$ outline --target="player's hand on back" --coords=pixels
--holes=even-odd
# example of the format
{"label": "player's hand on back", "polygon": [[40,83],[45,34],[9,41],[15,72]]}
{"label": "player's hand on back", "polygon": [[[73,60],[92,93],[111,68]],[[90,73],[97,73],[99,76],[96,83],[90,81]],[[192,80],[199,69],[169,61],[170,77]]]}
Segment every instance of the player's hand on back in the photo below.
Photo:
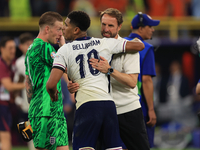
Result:
{"label": "player's hand on back", "polygon": [[69,81],[67,85],[69,92],[72,94],[76,92],[77,92],[77,91],[79,88],[79,84],[78,83],[74,83],[71,81]]}
{"label": "player's hand on back", "polygon": [[94,68],[98,70],[103,73],[107,73],[109,68],[111,68],[111,67],[108,62],[104,57],[100,56],[100,60],[98,59],[93,58],[89,59],[90,63],[92,66]]}

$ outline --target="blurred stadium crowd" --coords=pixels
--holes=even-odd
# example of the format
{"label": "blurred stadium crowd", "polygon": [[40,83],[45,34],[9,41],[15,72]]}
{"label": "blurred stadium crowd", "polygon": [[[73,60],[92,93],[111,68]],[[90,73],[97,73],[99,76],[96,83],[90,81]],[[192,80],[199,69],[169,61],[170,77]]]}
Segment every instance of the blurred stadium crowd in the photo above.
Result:
{"label": "blurred stadium crowd", "polygon": [[[17,0],[0,0],[0,16],[11,16],[15,15],[15,16],[20,14],[26,16],[39,16],[43,13],[49,10],[56,11],[60,13],[61,15],[65,16],[72,10],[77,9],[81,9],[87,11],[89,15],[94,16],[98,15],[98,12],[110,7],[115,8],[119,10],[125,15],[134,16],[139,10],[152,16],[176,16],[174,17],[183,16],[191,16],[200,17],[199,2],[198,0],[159,0],[161,1],[155,0]],[[22,12],[26,12],[25,14]]]}
{"label": "blurred stadium crowd", "polygon": [[[153,78],[154,86],[154,96],[155,108],[157,116],[157,121],[155,137],[155,143],[156,147],[171,148],[176,148],[193,147],[200,148],[200,123],[196,115],[200,110],[200,96],[195,94],[195,87],[200,77],[200,63],[199,52],[195,46],[195,41],[190,39],[189,31],[187,30],[182,30],[180,35],[186,37],[185,41],[168,42],[168,38],[164,31],[155,32],[156,37],[149,41],[147,41],[155,46],[156,72],[157,76]],[[0,17],[30,17],[39,16],[47,11],[55,11],[66,17],[71,10],[82,10],[87,12],[90,16],[95,17],[99,16],[99,12],[110,7],[118,9],[128,18],[132,18],[140,11],[144,13],[149,14],[152,18],[157,17],[185,17],[187,16],[200,18],[200,0],[0,0]],[[26,115],[19,105],[15,104],[18,102],[13,101],[11,107],[13,117],[12,128],[12,142],[14,146],[26,145],[19,136],[17,132],[16,124],[24,119],[24,115]],[[64,107],[66,113],[69,132],[69,137],[72,131],[74,108],[74,100],[69,95],[64,95],[66,99],[64,102],[65,106]],[[22,54],[19,48],[19,37],[22,32],[15,38],[16,46],[16,58],[19,58]],[[200,32],[200,25],[199,30],[195,30],[196,33],[193,39],[197,40]],[[63,83],[63,89],[67,89],[65,83]],[[0,31],[0,38],[5,34]],[[10,31],[8,36],[12,36],[12,32]],[[34,31],[32,36],[37,36]],[[72,140],[70,136],[68,140]],[[100,33],[100,28],[99,31],[94,31]],[[131,29],[125,29],[129,31]]]}

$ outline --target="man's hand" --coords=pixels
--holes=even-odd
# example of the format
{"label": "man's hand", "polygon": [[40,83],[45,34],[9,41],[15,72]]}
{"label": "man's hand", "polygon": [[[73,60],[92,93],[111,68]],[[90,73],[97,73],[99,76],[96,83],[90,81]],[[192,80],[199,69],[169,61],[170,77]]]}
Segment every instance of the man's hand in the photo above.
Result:
{"label": "man's hand", "polygon": [[52,95],[50,94],[51,101],[53,102],[58,101],[58,93],[59,93],[57,89],[56,92]]}
{"label": "man's hand", "polygon": [[32,135],[33,131],[31,125],[30,126],[30,121],[25,121],[27,122],[21,122],[17,124],[18,131],[22,137],[24,141],[29,142],[31,139],[32,141]]}
{"label": "man's hand", "polygon": [[100,56],[100,59],[102,60],[95,59],[93,58],[89,59],[90,63],[92,66],[94,68],[98,70],[103,73],[107,73],[109,68],[111,68],[111,67],[108,62],[104,57]]}
{"label": "man's hand", "polygon": [[79,84],[77,83],[72,83],[72,81],[69,81],[67,86],[70,93],[72,94],[76,92],[77,92],[77,91],[79,88]]}
{"label": "man's hand", "polygon": [[149,110],[148,112],[149,118],[149,120],[146,124],[153,127],[154,125],[155,127],[156,121],[156,115],[154,110]]}
{"label": "man's hand", "polygon": [[137,42],[141,42],[142,44],[142,41],[140,39],[136,38],[135,38],[131,41]]}
{"label": "man's hand", "polygon": [[59,47],[63,46],[65,43],[65,39],[63,35],[62,35],[58,42]]}

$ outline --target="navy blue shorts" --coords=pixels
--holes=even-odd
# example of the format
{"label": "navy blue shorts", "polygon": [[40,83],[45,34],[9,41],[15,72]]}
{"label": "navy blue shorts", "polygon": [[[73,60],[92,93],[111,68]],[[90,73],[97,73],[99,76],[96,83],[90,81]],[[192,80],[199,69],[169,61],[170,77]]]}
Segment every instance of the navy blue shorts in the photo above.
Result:
{"label": "navy blue shorts", "polygon": [[12,119],[11,112],[9,106],[1,105],[0,106],[0,131],[10,131],[10,130],[12,123]]}
{"label": "navy blue shorts", "polygon": [[149,118],[148,117],[144,117],[145,125],[146,125],[146,129],[147,133],[150,146],[150,148],[154,147],[154,138],[155,126],[153,127],[147,125],[146,122],[150,121],[149,120]]}
{"label": "navy blue shorts", "polygon": [[99,137],[101,137],[104,143],[104,145],[105,149],[109,149],[107,148],[118,150],[122,150],[121,145],[121,138],[120,140],[118,121],[116,112],[116,108],[114,102],[110,100],[111,101],[92,101],[85,103],[78,108],[75,115],[73,134],[73,150],[81,150],[85,148],[92,149],[90,150],[95,149],[95,146]]}

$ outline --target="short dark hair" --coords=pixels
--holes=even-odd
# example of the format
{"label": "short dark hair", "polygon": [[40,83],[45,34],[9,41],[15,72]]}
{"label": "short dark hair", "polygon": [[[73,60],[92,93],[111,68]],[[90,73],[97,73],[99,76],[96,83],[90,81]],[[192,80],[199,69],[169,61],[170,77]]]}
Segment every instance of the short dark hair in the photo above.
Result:
{"label": "short dark hair", "polygon": [[81,31],[88,31],[86,30],[90,27],[90,23],[91,21],[89,15],[83,11],[73,11],[69,13],[67,17],[70,19],[70,24],[74,24],[75,26],[80,28]]}
{"label": "short dark hair", "polygon": [[4,36],[6,37],[2,37],[0,41],[0,55],[1,53],[1,48],[6,46],[6,43],[9,41],[14,41],[14,38],[9,36]]}
{"label": "short dark hair", "polygon": [[51,11],[47,11],[49,12],[44,12],[46,13],[42,14],[39,20],[39,25],[40,27],[44,25],[52,25],[50,26],[55,25],[53,24],[57,21],[63,22],[63,18],[62,17],[59,13]]}
{"label": "short dark hair", "polygon": [[8,36],[4,36],[6,37],[2,37],[0,41],[0,49],[1,47],[5,47],[5,46],[8,40],[9,41],[13,41],[14,39],[15,38]]}
{"label": "short dark hair", "polygon": [[122,13],[118,10],[113,8],[109,8],[101,12],[100,17],[100,22],[104,14],[107,14],[112,17],[116,18],[118,25],[121,25],[123,22],[123,18]]}
{"label": "short dark hair", "polygon": [[26,43],[26,42],[34,39],[33,35],[31,33],[27,32],[26,33],[22,33],[19,37],[19,43],[22,44]]}

